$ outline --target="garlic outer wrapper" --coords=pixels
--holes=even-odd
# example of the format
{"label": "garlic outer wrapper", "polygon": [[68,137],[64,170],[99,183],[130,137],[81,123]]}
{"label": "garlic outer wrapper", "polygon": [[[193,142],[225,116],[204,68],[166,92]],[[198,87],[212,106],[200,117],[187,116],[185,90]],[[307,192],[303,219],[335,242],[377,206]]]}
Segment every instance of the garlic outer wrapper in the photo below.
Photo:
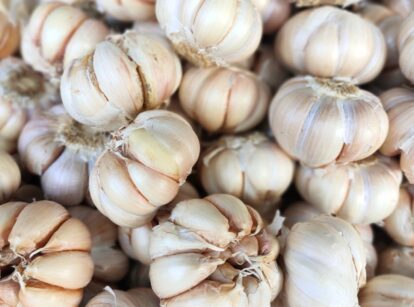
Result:
{"label": "garlic outer wrapper", "polygon": [[262,18],[263,24],[263,33],[268,34],[272,33],[278,30],[285,22],[289,17],[291,13],[291,6],[289,1],[281,0],[252,0],[252,3],[256,6],[260,13]]}
{"label": "garlic outer wrapper", "polygon": [[0,151],[0,204],[5,202],[9,200],[13,193],[19,188],[21,181],[21,173],[19,168],[17,164],[13,158],[7,152]]}
{"label": "garlic outer wrapper", "polygon": [[379,261],[378,272],[381,274],[396,274],[414,278],[414,248],[410,247],[398,246],[392,246],[381,252]]}
{"label": "garlic outer wrapper", "polygon": [[129,21],[142,21],[155,19],[155,0],[127,0],[123,1],[109,0],[96,0],[96,3],[99,10],[106,13],[115,19],[128,22]]}
{"label": "garlic outer wrapper", "polygon": [[152,307],[159,307],[159,300],[150,288],[134,288],[127,291],[116,290],[106,287],[103,292],[99,293],[89,301],[86,305],[86,307],[100,307],[104,306],[135,307],[139,306]]}

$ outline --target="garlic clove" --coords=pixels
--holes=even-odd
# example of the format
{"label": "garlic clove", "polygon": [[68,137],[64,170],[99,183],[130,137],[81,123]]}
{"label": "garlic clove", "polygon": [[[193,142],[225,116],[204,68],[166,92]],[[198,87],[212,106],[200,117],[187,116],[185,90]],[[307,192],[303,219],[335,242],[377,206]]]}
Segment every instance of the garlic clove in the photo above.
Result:
{"label": "garlic clove", "polygon": [[20,213],[26,205],[26,203],[20,202],[9,202],[0,206],[0,249],[4,248],[8,243],[8,238],[11,231]]}
{"label": "garlic clove", "polygon": [[0,171],[1,169],[0,176],[0,203],[4,202],[9,200],[13,193],[17,190],[20,185],[21,181],[21,173],[19,168],[17,164],[13,158],[7,153],[0,150]]}
{"label": "garlic clove", "polygon": [[233,283],[233,282],[238,275],[239,275],[240,271],[227,262],[217,267],[217,269],[209,276],[209,280],[216,281],[225,284]]}
{"label": "garlic clove", "polygon": [[273,261],[269,263],[262,263],[261,265],[261,269],[263,273],[268,285],[270,286],[271,296],[271,302],[275,299],[282,289],[283,285],[283,274],[281,270],[275,261]]}
{"label": "garlic clove", "polygon": [[134,289],[129,289],[127,292],[131,297],[136,306],[145,305],[153,305],[148,307],[158,307],[159,305],[159,300],[158,298],[150,288],[132,288]]}
{"label": "garlic clove", "polygon": [[103,292],[101,292],[95,296],[87,303],[86,307],[110,307],[114,306],[131,307],[137,306],[132,302],[132,299],[127,292],[119,290],[114,290],[110,288],[108,289],[105,288]]}
{"label": "garlic clove", "polygon": [[143,264],[148,265],[151,263],[150,250],[149,246],[151,241],[150,239],[152,234],[152,227],[150,224],[146,224],[146,225],[133,229],[121,227],[118,228],[118,240],[123,251],[131,258],[138,260]]}
{"label": "garlic clove", "polygon": [[128,271],[129,267],[129,261],[127,256],[121,251],[117,249],[110,247],[95,247],[91,249],[91,254],[94,264],[94,277],[107,282],[116,282],[121,280],[125,276]]}
{"label": "garlic clove", "polygon": [[248,277],[243,278],[243,282],[244,290],[247,295],[250,306],[264,306],[269,303],[272,299],[272,295],[271,290],[269,286],[265,281],[261,281],[251,276],[246,276]]}

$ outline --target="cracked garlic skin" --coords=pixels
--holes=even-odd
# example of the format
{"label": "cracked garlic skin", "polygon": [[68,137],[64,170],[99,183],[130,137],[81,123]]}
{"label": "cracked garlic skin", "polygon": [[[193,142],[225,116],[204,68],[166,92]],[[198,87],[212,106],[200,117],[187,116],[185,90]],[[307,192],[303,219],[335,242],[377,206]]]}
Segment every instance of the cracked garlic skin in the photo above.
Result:
{"label": "cracked garlic skin", "polygon": [[21,181],[21,173],[19,168],[12,156],[5,152],[0,150],[0,204],[10,199],[14,192],[16,192],[20,185]]}
{"label": "cracked garlic skin", "polygon": [[172,201],[177,194],[180,186],[184,183],[199,155],[200,147],[199,140],[188,122],[177,114],[164,110],[153,110],[140,113],[132,123],[114,133],[108,149],[103,152],[97,160],[93,168],[89,183],[90,192],[94,204],[100,211],[117,225],[131,228],[144,225],[150,221],[158,209]]}
{"label": "cracked garlic skin", "polygon": [[414,247],[392,246],[381,252],[380,257],[378,269],[378,274],[396,274],[414,278]]}
{"label": "cracked garlic skin", "polygon": [[121,1],[113,0],[96,0],[98,9],[104,12],[110,16],[118,20],[127,22],[130,21],[144,21],[151,20],[155,19],[155,0],[125,0]]}
{"label": "cracked garlic skin", "polygon": [[324,213],[335,215],[354,224],[367,224],[379,222],[391,215],[397,206],[399,195],[399,191],[402,180],[402,174],[396,162],[388,158],[379,156],[373,156],[364,160],[347,164],[336,164],[330,165],[324,168],[314,169],[304,166],[299,166],[295,182],[298,190],[304,199]]}
{"label": "cracked garlic skin", "polygon": [[13,57],[9,57],[0,61],[0,149],[12,153],[16,150],[18,138],[24,126],[29,119],[37,113],[51,106],[58,98],[57,88],[45,79],[41,74],[36,72],[27,64],[18,58]]}
{"label": "cracked garlic skin", "polygon": [[288,306],[293,307],[300,306],[334,306],[341,307],[358,306],[358,289],[365,284],[365,267],[366,263],[363,243],[357,231],[347,222],[338,218],[326,216],[320,216],[309,221],[295,224],[288,235],[283,255],[285,267],[285,294]]}
{"label": "cracked garlic skin", "polygon": [[239,198],[244,202],[250,205],[263,214],[276,207],[282,195],[288,188],[293,178],[294,168],[294,162],[273,142],[263,134],[258,132],[254,132],[243,136],[226,136],[221,138],[206,149],[202,156],[199,166],[199,172],[202,185],[208,194],[221,193],[230,194]]}
{"label": "cracked garlic skin", "polygon": [[0,304],[11,300],[18,303],[18,306],[29,307],[63,306],[76,307],[81,300],[83,289],[91,280],[93,273],[93,263],[90,255],[91,241],[90,234],[86,226],[79,220],[71,217],[64,207],[55,202],[47,201],[38,201],[30,204],[19,202],[10,202],[0,206],[0,271],[2,278],[0,284],[6,283],[9,291],[0,290]]}
{"label": "cracked garlic skin", "polygon": [[224,68],[220,67],[206,68],[198,68],[192,67],[184,75],[179,92],[179,98],[182,107],[187,114],[209,132],[214,133],[236,133],[246,131],[257,125],[265,116],[270,99],[270,90],[269,86],[255,75],[247,71],[235,68]]}
{"label": "cracked garlic skin", "polygon": [[399,58],[399,62],[400,68],[404,76],[412,83],[414,82],[414,61],[412,57],[414,50],[414,11],[404,19],[404,20],[400,28],[398,39]]}
{"label": "cracked garlic skin", "polygon": [[350,80],[354,83],[366,83],[374,79],[381,71],[384,65],[386,56],[386,45],[382,33],[375,25],[359,16],[348,11],[330,6],[323,7],[302,11],[290,18],[283,26],[279,32],[275,44],[275,52],[285,66],[297,74],[308,74],[319,77],[331,78],[335,77]]}
{"label": "cracked garlic skin", "polygon": [[159,23],[174,46],[175,50],[187,60],[198,66],[206,67],[215,65],[226,66],[245,59],[254,53],[260,43],[262,36],[262,20],[259,12],[250,0],[209,1],[205,0],[198,1],[176,0],[157,0],[156,5],[156,16]]}
{"label": "cracked garlic skin", "polygon": [[134,288],[127,291],[115,290],[105,288],[103,292],[100,293],[90,300],[86,306],[87,307],[111,307],[115,306],[124,307],[159,307],[159,300],[154,293],[150,288]]}
{"label": "cracked garlic skin", "polygon": [[52,108],[41,116],[37,116],[27,123],[21,133],[18,144],[18,148],[19,154],[26,169],[31,173],[41,176],[41,184],[46,198],[60,203],[67,206],[80,204],[87,197],[89,171],[98,155],[104,150],[105,141],[109,139],[106,134],[92,130],[88,127],[78,123],[71,118],[65,111],[63,107],[60,105]]}
{"label": "cracked garlic skin", "polygon": [[128,124],[142,111],[157,108],[168,100],[180,84],[182,73],[180,61],[167,42],[153,35],[141,34],[135,31],[128,31],[121,35],[113,35],[97,45],[94,52],[74,61],[66,68],[61,81],[61,93],[63,104],[70,115],[76,120],[86,125],[92,126],[98,129],[108,131],[117,129]]}
{"label": "cracked garlic skin", "polygon": [[80,9],[58,2],[41,3],[33,12],[29,21],[23,32],[21,51],[24,59],[29,64],[35,69],[49,76],[49,77],[58,79],[64,68],[68,66],[74,59],[78,58],[90,53],[94,48],[98,42],[102,41],[109,33],[109,31],[105,24],[98,20],[88,18],[87,14]]}
{"label": "cracked garlic skin", "polygon": [[309,76],[305,77],[296,77],[289,80],[281,86],[270,104],[269,115],[269,122],[273,133],[279,145],[291,156],[297,159],[304,164],[313,167],[320,167],[335,162],[345,163],[360,160],[370,156],[383,144],[388,132],[388,117],[378,97],[347,82],[324,79]]}
{"label": "cracked garlic skin", "polygon": [[359,294],[359,303],[361,307],[388,307],[393,306],[406,307],[410,307],[414,305],[414,279],[399,275],[393,274],[389,274],[385,275],[379,275],[369,281],[364,288],[362,288]]}
{"label": "cracked garlic skin", "polygon": [[263,33],[268,34],[276,32],[286,21],[289,17],[291,13],[291,6],[289,1],[283,0],[252,0],[252,3],[256,6],[260,13],[262,18],[263,26]]}

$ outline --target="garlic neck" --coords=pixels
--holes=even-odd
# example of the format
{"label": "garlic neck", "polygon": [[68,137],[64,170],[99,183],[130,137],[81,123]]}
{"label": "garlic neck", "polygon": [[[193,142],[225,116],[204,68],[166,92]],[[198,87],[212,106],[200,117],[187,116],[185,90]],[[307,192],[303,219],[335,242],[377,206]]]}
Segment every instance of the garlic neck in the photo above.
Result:
{"label": "garlic neck", "polygon": [[313,90],[321,95],[329,96],[339,98],[351,98],[356,97],[360,95],[360,91],[358,87],[354,85],[350,82],[344,80],[330,79],[327,78],[307,77],[308,84]]}

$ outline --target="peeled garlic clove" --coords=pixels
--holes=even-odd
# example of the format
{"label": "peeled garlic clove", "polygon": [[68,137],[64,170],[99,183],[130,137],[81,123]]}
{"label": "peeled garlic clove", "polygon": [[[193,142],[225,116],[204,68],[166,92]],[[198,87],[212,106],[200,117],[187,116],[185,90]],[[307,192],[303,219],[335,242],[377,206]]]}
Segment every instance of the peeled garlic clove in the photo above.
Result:
{"label": "peeled garlic clove", "polygon": [[128,0],[121,3],[113,0],[98,0],[97,5],[100,9],[109,15],[112,16],[118,20],[125,21],[139,21],[150,20],[155,18],[155,0],[144,0],[134,1]]}
{"label": "peeled garlic clove", "polygon": [[0,204],[10,199],[13,193],[17,190],[20,185],[21,181],[21,175],[20,170],[17,164],[13,158],[6,152],[0,151],[0,170],[1,168],[0,177]]}
{"label": "peeled garlic clove", "polygon": [[27,285],[24,290],[19,292],[19,302],[24,306],[42,307],[49,306],[56,306],[61,305],[63,306],[74,307],[78,306],[82,298],[82,289],[72,290],[64,289],[59,287],[55,287],[39,283],[32,285]]}
{"label": "peeled garlic clove", "polygon": [[121,247],[124,252],[131,258],[138,260],[142,263],[148,265],[150,264],[151,260],[149,253],[150,237],[152,232],[152,228],[150,224],[148,224],[143,226],[132,229],[123,227],[118,227],[118,239]]}
{"label": "peeled garlic clove", "polygon": [[98,247],[96,248],[92,248],[91,253],[92,258],[95,266],[94,269],[94,277],[109,282],[115,282],[121,280],[125,276],[128,271],[129,265],[128,257],[121,251],[117,249],[110,247]]}
{"label": "peeled garlic clove", "polygon": [[379,274],[396,274],[414,278],[414,248],[410,247],[397,246],[395,247],[390,247],[381,252],[379,259],[378,270]]}

